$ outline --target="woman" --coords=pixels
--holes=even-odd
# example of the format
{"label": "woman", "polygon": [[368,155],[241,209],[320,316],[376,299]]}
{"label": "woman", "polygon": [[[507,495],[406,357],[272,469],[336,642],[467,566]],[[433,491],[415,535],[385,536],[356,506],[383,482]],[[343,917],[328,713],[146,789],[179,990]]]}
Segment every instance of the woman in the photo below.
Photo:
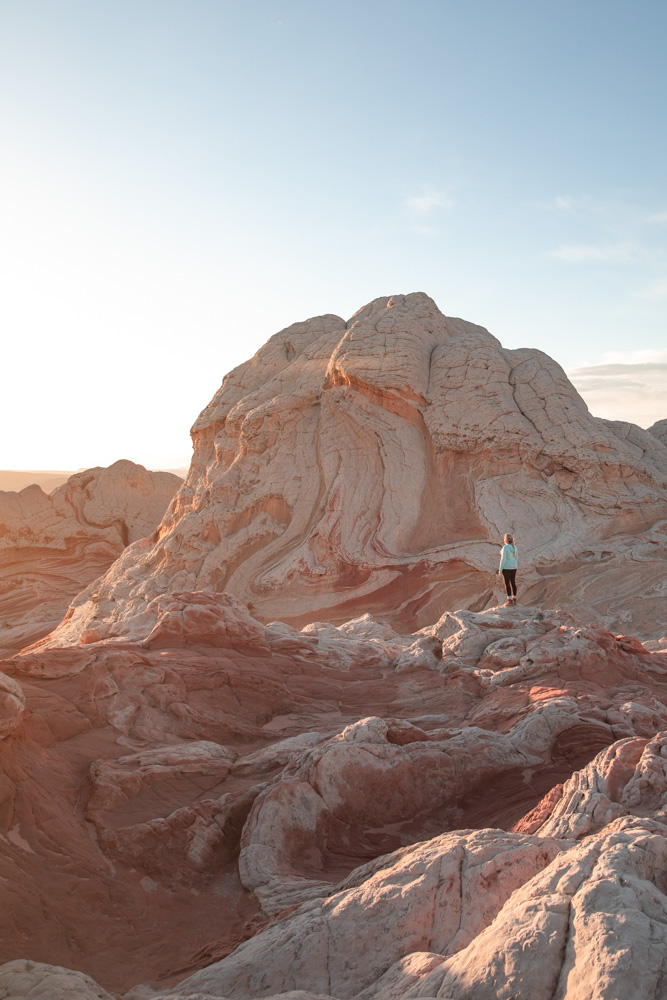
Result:
{"label": "woman", "polygon": [[501,555],[499,569],[499,573],[504,579],[507,598],[504,606],[515,605],[517,589],[516,586],[517,552],[516,546],[512,535],[507,532],[504,536],[504,544],[501,550]]}

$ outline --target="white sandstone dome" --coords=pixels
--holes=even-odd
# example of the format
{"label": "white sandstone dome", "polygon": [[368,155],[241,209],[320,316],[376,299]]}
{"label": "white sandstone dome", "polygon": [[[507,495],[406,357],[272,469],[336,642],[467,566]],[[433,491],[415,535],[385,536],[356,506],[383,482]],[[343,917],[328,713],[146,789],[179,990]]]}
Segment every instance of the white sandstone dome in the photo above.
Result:
{"label": "white sandstone dome", "polygon": [[[149,603],[164,593],[223,590],[243,600],[262,621],[278,619],[300,625],[317,618],[339,623],[364,610],[406,630],[421,627],[452,605],[479,609],[493,601],[498,543],[504,531],[513,530],[520,541],[522,584],[538,599],[572,573],[564,594],[600,581],[599,561],[629,552],[626,540],[652,530],[652,544],[664,552],[667,538],[658,523],[667,517],[667,449],[657,437],[632,425],[596,420],[557,363],[536,349],[507,350],[483,327],[444,316],[426,294],[417,293],[373,300],[347,322],[330,314],[296,324],[274,335],[253,358],[230,373],[193,426],[194,455],[189,474],[153,539],[130,546],[102,580],[77,598],[71,618],[57,633],[57,643],[77,641],[84,629],[99,637],[144,631],[156,619]],[[662,573],[646,564],[644,575],[649,591]]]}

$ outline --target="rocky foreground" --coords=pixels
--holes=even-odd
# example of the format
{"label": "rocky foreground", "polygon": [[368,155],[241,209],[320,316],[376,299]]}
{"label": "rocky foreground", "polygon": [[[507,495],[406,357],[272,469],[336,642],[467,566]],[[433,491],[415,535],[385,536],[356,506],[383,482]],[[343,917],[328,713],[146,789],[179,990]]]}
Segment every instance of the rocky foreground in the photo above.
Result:
{"label": "rocky foreground", "polygon": [[[36,489],[0,496],[5,612],[0,672],[0,1000],[178,1000],[410,1000],[667,1000],[667,451],[664,420],[649,430],[594,418],[555,362],[536,351],[507,351],[482,327],[443,316],[427,295],[376,299],[349,320],[326,315],[286,329],[228,377],[193,427],[194,455],[189,475],[167,508],[174,483],[148,481],[123,462],[124,488],[96,469],[48,497]],[[518,537],[520,605],[498,608],[497,547],[507,529]]]}
{"label": "rocky foreground", "polygon": [[567,614],[524,607],[445,613],[435,626],[405,637],[365,616],[341,626],[262,625],[232,598],[193,593],[160,598],[156,624],[141,642],[103,642],[24,654],[5,662],[2,759],[3,955],[18,958],[0,969],[0,997],[102,997],[203,996],[242,1000],[279,995],[360,1000],[449,996],[457,1000],[664,997],[667,975],[667,655],[598,627],[582,626]]}

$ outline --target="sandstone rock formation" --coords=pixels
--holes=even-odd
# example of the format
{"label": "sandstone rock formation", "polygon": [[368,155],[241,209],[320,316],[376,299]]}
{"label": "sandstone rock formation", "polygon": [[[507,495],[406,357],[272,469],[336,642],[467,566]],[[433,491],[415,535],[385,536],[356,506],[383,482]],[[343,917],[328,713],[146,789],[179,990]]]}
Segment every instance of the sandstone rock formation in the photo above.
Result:
{"label": "sandstone rock formation", "polygon": [[507,350],[484,328],[442,315],[431,299],[421,293],[374,300],[346,322],[332,314],[296,324],[273,336],[253,359],[232,372],[193,426],[194,456],[189,475],[160,527],[157,544],[131,546],[102,582],[78,597],[72,619],[57,632],[56,644],[76,643],[85,628],[118,635],[132,633],[131,620],[161,594],[197,590],[233,593],[262,621],[277,619],[301,626],[317,617],[338,624],[365,610],[403,631],[423,627],[451,607],[485,608],[497,601],[497,546],[504,532],[513,529],[521,546],[521,591],[526,601],[563,606],[621,631],[631,627],[646,638],[667,627],[663,568],[667,550],[667,448],[659,437],[630,424],[595,419],[556,362],[537,350]]}
{"label": "sandstone rock formation", "polygon": [[130,461],[120,461],[107,468],[96,468],[72,475],[66,483],[47,495],[38,485],[29,486],[18,492],[0,492],[0,655],[8,655],[51,631],[62,618],[71,599],[85,586],[104,572],[128,544],[153,533],[182,480],[168,473],[150,472]]}
{"label": "sandstone rock formation", "polygon": [[[154,996],[240,998],[280,996],[353,998],[615,996],[612,992],[587,993],[594,967],[603,981],[643,974],[646,985],[636,996],[658,1000],[664,862],[667,857],[667,656],[632,639],[575,622],[569,615],[522,606],[449,614],[415,635],[402,635],[364,615],[341,626],[261,624],[230,596],[183,592],[164,596],[146,617],[144,638],[90,639],[77,647],[41,648],[4,660],[5,688],[15,701],[3,707],[0,876],[6,901],[0,935],[0,997],[31,996],[29,989],[70,989],[67,967],[95,978],[100,989],[79,977],[71,989],[83,998],[130,990],[127,1000]],[[616,968],[617,934],[624,933],[625,965]],[[620,905],[638,931],[620,928]]]}
{"label": "sandstone rock formation", "polygon": [[[31,489],[8,501],[13,518],[7,553],[40,571],[41,593],[62,594],[114,550],[121,555],[105,576],[81,592],[54,633],[0,662],[0,1000],[156,1000],[434,1000],[665,1000],[667,993],[667,638],[665,603],[667,451],[660,429],[594,419],[556,364],[537,351],[507,351],[481,327],[444,317],[425,295],[376,300],[351,319],[323,316],[280,332],[249,362],[230,374],[195,425],[193,467],[156,530],[130,486],[120,490],[116,473],[94,470],[48,498]],[[495,607],[497,542],[508,528],[520,538],[522,605]],[[13,638],[26,637],[38,595],[14,587],[26,610]],[[53,609],[33,618],[36,638]]]}
{"label": "sandstone rock formation", "polygon": [[648,432],[652,434],[660,440],[662,444],[667,445],[667,418],[658,421],[648,428]]}

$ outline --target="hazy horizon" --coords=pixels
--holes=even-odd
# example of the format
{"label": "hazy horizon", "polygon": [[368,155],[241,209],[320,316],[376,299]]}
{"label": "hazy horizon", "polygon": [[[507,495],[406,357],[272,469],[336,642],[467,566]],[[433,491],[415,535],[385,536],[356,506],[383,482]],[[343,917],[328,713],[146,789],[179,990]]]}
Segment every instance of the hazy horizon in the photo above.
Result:
{"label": "hazy horizon", "polygon": [[[9,470],[0,470],[0,492],[20,492],[31,485],[38,485],[45,493],[49,494],[68,481],[70,477],[78,473],[88,471],[86,467],[73,470],[23,470],[19,469]],[[169,472],[182,478],[187,474],[188,466],[178,468],[162,469],[152,469],[148,471],[163,472]]]}

